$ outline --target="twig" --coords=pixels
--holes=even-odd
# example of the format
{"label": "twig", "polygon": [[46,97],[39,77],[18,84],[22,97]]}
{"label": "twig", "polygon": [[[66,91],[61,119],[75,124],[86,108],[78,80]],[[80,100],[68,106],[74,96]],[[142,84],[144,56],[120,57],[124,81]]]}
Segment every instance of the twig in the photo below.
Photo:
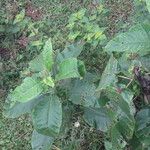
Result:
{"label": "twig", "polygon": [[138,96],[135,96],[132,101],[135,101],[133,100],[137,99]]}
{"label": "twig", "polygon": [[127,89],[133,81],[133,79],[130,80],[130,81],[126,86]]}
{"label": "twig", "polygon": [[145,104],[149,104],[149,102],[147,97],[144,93],[144,100]]}
{"label": "twig", "polygon": [[54,145],[52,145],[52,149],[55,150],[62,150],[60,149]]}
{"label": "twig", "polygon": [[129,80],[133,80],[134,79],[123,76],[119,75],[118,77]]}

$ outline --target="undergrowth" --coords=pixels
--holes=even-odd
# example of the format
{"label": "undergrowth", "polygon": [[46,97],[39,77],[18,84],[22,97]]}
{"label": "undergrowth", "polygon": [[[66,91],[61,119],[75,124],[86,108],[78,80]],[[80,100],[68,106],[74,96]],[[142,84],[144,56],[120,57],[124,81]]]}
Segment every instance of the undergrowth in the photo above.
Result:
{"label": "undergrowth", "polygon": [[[146,53],[143,58],[138,56],[142,55],[139,50],[136,55],[133,53],[119,53],[120,47],[112,39],[119,38],[119,33],[124,32],[128,35],[128,29],[138,22],[139,23],[144,16],[140,16],[140,9],[136,10],[139,6],[146,15],[147,11],[142,3],[134,3],[130,0],[126,1],[115,0],[109,1],[82,1],[76,0],[52,1],[54,2],[40,0],[38,1],[34,0],[25,2],[20,0],[15,2],[9,1],[5,1],[1,2],[0,21],[0,39],[1,43],[0,48],[0,70],[1,74],[0,79],[0,96],[1,100],[0,105],[1,112],[0,133],[0,147],[4,150],[14,149],[19,150],[23,149],[27,150],[38,147],[47,145],[55,150],[63,149],[64,150],[101,150],[105,149],[110,150],[116,148],[117,150],[126,149],[131,149],[136,146],[135,140],[140,140],[138,149],[148,146],[148,138],[144,141],[143,133],[149,130],[139,131],[137,135],[138,127],[133,124],[140,118],[142,113],[148,116],[147,111],[148,101],[146,92],[140,93],[145,90],[144,81],[150,81],[146,77],[149,68],[145,64],[144,60],[150,60]],[[34,103],[30,104],[30,99],[37,96],[42,93],[49,93],[51,101],[55,98],[56,102],[52,103],[55,107],[62,107],[62,113],[60,108],[55,108],[54,111],[60,111],[53,114],[54,116],[57,114],[63,114],[52,118],[54,123],[58,121],[57,127],[52,129],[42,128],[36,118],[37,113],[42,118],[41,114],[38,109],[39,105],[33,110],[28,110]],[[135,109],[133,107],[133,102],[130,106],[130,115],[126,107],[119,103],[116,107],[116,99],[120,101],[124,104],[129,103],[123,101],[119,94],[126,94],[122,96],[129,99],[133,98]],[[33,89],[33,95],[28,91],[29,95],[22,92],[24,87],[29,86],[34,83],[38,86],[37,94]],[[9,120],[2,115],[3,107],[7,110],[4,114],[8,117],[14,118],[31,111],[31,115],[26,115],[17,119]],[[45,94],[43,99],[42,95],[35,103],[42,100],[48,104],[45,107],[50,103],[46,101]],[[144,29],[148,26],[138,26],[134,29]],[[101,121],[105,124],[100,124],[96,114],[100,115]],[[43,143],[38,144],[35,138],[39,138]],[[122,50],[126,49],[130,52],[129,48],[123,45]],[[121,126],[126,133],[122,133],[120,129]],[[71,80],[67,78],[79,78],[83,80],[75,79]],[[31,140],[32,129],[35,128],[33,135]],[[52,128],[54,124],[49,121]],[[22,113],[19,109],[23,106]],[[120,117],[119,115],[124,117],[125,121]],[[118,110],[115,115],[114,109]],[[21,90],[23,96],[19,95]],[[27,102],[28,108],[24,106]],[[47,138],[48,132],[51,136]],[[21,97],[16,101],[17,96]],[[3,104],[6,98],[6,105]],[[63,119],[61,128],[60,130],[61,121]],[[140,63],[140,67],[135,68]],[[120,71],[116,66],[120,66]],[[129,127],[129,131],[124,130]],[[96,104],[95,97],[98,99]],[[38,80],[32,80],[31,77]],[[138,103],[141,98],[142,102]],[[145,146],[140,143],[144,142]],[[116,44],[118,47],[114,49]],[[147,23],[147,20],[142,21]],[[110,73],[110,78],[107,77]],[[46,105],[42,102],[41,105]],[[8,93],[11,91],[12,95]],[[77,96],[81,94],[80,98]],[[111,51],[113,55],[110,55]]]}

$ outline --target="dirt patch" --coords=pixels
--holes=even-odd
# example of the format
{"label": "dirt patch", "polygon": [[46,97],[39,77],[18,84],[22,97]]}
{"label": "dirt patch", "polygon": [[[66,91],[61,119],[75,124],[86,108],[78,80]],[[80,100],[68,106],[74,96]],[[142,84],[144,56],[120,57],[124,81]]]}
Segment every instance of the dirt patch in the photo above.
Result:
{"label": "dirt patch", "polygon": [[42,18],[42,11],[34,6],[30,3],[27,3],[26,6],[26,16],[30,17],[31,18],[35,21],[43,19]]}
{"label": "dirt patch", "polygon": [[109,14],[107,18],[108,24],[108,33],[112,38],[119,30],[120,32],[120,28],[121,24],[127,23],[131,23],[130,17],[133,12],[133,2],[130,0],[121,0],[123,1],[117,0],[107,0],[105,3],[107,9],[108,7],[109,11],[110,9]]}
{"label": "dirt patch", "polygon": [[17,42],[22,48],[26,48],[29,43],[29,41],[28,37],[24,36],[20,37],[17,41]]}
{"label": "dirt patch", "polygon": [[11,56],[11,51],[9,49],[5,48],[0,48],[0,59],[2,59],[6,60],[10,58]]}

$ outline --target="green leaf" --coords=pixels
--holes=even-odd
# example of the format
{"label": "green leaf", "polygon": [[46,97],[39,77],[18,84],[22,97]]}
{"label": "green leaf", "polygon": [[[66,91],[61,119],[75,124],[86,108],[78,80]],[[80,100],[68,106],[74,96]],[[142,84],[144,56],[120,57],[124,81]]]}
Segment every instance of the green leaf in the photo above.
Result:
{"label": "green leaf", "polygon": [[51,76],[49,76],[45,78],[44,77],[43,81],[45,84],[53,88],[55,85],[53,80]]}
{"label": "green leaf", "polygon": [[149,14],[150,12],[150,0],[146,0],[147,10],[148,8]]}
{"label": "green leaf", "polygon": [[143,109],[137,113],[136,118],[137,129],[140,130],[144,129],[146,127],[150,124],[150,108],[147,108]]}
{"label": "green leaf", "polygon": [[83,77],[84,77],[86,73],[86,69],[83,61],[78,60],[78,68],[79,74]]}
{"label": "green leaf", "polygon": [[[124,150],[125,146],[126,146],[128,141],[132,138],[134,131],[134,122],[133,122],[126,118],[121,116],[121,119],[117,120],[117,122],[111,126],[110,131],[109,129],[108,133],[110,137],[110,142],[109,142],[111,145],[110,144],[111,148],[111,149],[116,150]],[[105,145],[106,147],[110,145]],[[109,150],[109,146],[108,149]]]}
{"label": "green leaf", "polygon": [[148,55],[144,57],[140,57],[140,61],[143,67],[149,71],[150,73],[150,56]]}
{"label": "green leaf", "polygon": [[32,99],[31,101],[25,103],[15,102],[15,104],[12,104],[14,105],[7,108],[6,109],[3,114],[4,114],[5,117],[10,118],[16,118],[22,115],[31,111],[33,106],[34,106],[34,104],[35,100],[34,103]]}
{"label": "green leaf", "polygon": [[25,103],[17,102],[16,101],[13,105],[10,101],[6,102],[5,107],[4,116],[8,118],[16,118],[26,113],[30,113],[35,106],[44,98],[42,97],[46,95],[42,95],[42,96],[37,97],[34,99]]}
{"label": "green leaf", "polygon": [[115,84],[113,83],[117,80],[116,78],[116,74],[118,71],[117,67],[118,63],[118,61],[112,56],[111,56],[107,65],[101,77],[101,79],[98,87],[97,90],[100,90],[105,89],[112,84]]}
{"label": "green leaf", "polygon": [[48,39],[45,44],[43,49],[42,53],[32,60],[29,64],[29,69],[33,72],[40,72],[44,70],[46,70],[50,71],[54,62],[53,59],[53,53],[51,39]]}
{"label": "green leaf", "polygon": [[125,146],[126,146],[128,141],[131,139],[132,139],[134,131],[134,124],[135,126],[134,122],[133,122],[127,118],[123,116],[121,116],[121,118],[117,120],[117,122],[111,126],[111,127],[108,133],[110,134],[109,137],[110,135],[110,140],[112,145],[112,149],[115,150],[124,150]]}
{"label": "green leaf", "polygon": [[70,89],[70,96],[69,100],[75,104],[77,105],[81,105],[87,107],[91,106],[92,107],[96,106],[97,104],[98,106],[98,103],[95,92],[96,88],[93,83],[86,82],[85,80],[80,80],[79,79],[75,80],[72,84],[72,87]]}
{"label": "green leaf", "polygon": [[123,95],[117,92],[118,91],[111,87],[109,88],[107,88],[104,92],[105,96],[109,98],[112,106],[111,107],[113,106],[116,111],[116,112],[118,116],[122,116],[122,115],[127,117],[128,118],[132,120],[134,117],[133,110],[132,110],[130,105],[132,105],[132,99],[123,99],[128,97],[124,95],[126,94]]}
{"label": "green leaf", "polygon": [[100,131],[106,132],[109,128],[112,122],[113,114],[110,114],[113,112],[110,112],[110,110],[103,108],[96,108],[88,107],[90,108],[85,108],[84,111],[84,118],[87,123],[91,126],[95,127],[98,130],[102,130]]}
{"label": "green leaf", "polygon": [[41,40],[37,40],[35,41],[31,41],[31,45],[34,46],[38,47],[43,45],[43,42]]}
{"label": "green leaf", "polygon": [[44,64],[46,68],[46,69],[50,71],[54,62],[53,59],[53,53],[51,39],[48,39],[45,44],[42,52],[43,60]]}
{"label": "green leaf", "polygon": [[58,63],[59,63],[65,60],[66,59],[75,57],[73,58],[75,58],[79,56],[83,48],[81,44],[77,43],[76,44],[72,44],[66,47],[62,52],[58,54],[57,59]]}
{"label": "green leaf", "polygon": [[107,141],[105,141],[104,146],[105,144],[105,149],[108,150],[112,150],[113,148],[112,143]]}
{"label": "green leaf", "polygon": [[[135,150],[133,149],[140,150],[144,150],[142,141],[140,141],[140,138],[135,136],[135,134],[132,139],[130,141],[130,145],[131,149],[132,149]],[[135,130],[135,132],[136,132],[136,131]]]}
{"label": "green leaf", "polygon": [[54,140],[53,138],[45,135],[43,135],[39,133],[35,130],[34,130],[32,134],[31,145],[32,145],[32,149],[35,150],[50,150]]}
{"label": "green leaf", "polygon": [[150,141],[149,143],[150,139],[150,135],[149,137],[150,133],[150,109],[149,107],[144,109],[143,109],[138,112],[136,116],[136,127],[135,134],[137,138],[138,136],[138,138],[141,142],[142,144],[146,146],[150,146]]}
{"label": "green leaf", "polygon": [[5,27],[6,29],[5,25],[0,25],[0,32],[2,33],[6,32],[5,29],[6,31]]}
{"label": "green leaf", "polygon": [[77,78],[81,77],[78,71],[78,60],[75,58],[69,58],[63,61],[63,62],[59,64],[59,72],[56,76],[56,80],[58,81],[59,80],[70,78]]}
{"label": "green leaf", "polygon": [[70,129],[71,127],[72,129],[72,124],[69,122],[71,122],[74,111],[74,106],[69,101],[65,101],[62,106],[62,123],[59,135],[59,137],[64,137],[62,136],[67,135]]}
{"label": "green leaf", "polygon": [[39,72],[40,72],[44,70],[45,68],[43,61],[43,59],[42,55],[38,55],[38,56],[31,61],[30,60],[29,67],[29,68],[31,72],[36,72],[34,73]]}
{"label": "green leaf", "polygon": [[106,45],[105,50],[108,52],[125,52],[123,51],[130,53],[141,53],[142,55],[146,53],[144,52],[150,51],[150,35],[147,31],[147,26],[142,25],[138,25],[134,27],[129,31],[125,33],[122,33],[117,36],[113,39]]}
{"label": "green leaf", "polygon": [[18,102],[16,101],[24,103],[29,101],[36,97],[42,93],[43,89],[42,85],[40,81],[36,79],[31,77],[28,77],[24,79],[22,84],[15,89],[10,95],[9,93],[8,99],[9,99],[14,102]]}
{"label": "green leaf", "polygon": [[130,73],[129,71],[132,66],[133,68],[133,66],[132,62],[134,61],[129,59],[129,54],[124,53],[118,60],[119,68],[120,68],[120,72],[124,74],[124,75],[128,77],[132,77],[133,76],[132,72]]}
{"label": "green leaf", "polygon": [[33,110],[32,114],[33,124],[36,130],[40,133],[48,136],[55,137],[59,133],[62,121],[62,111],[61,104],[58,97],[54,95],[50,95],[50,94],[43,98],[43,99]]}
{"label": "green leaf", "polygon": [[[118,132],[117,125],[115,125],[111,127],[110,132],[110,138],[112,145],[112,149],[115,150],[123,150],[126,145],[127,144],[125,140],[119,131]],[[122,131],[124,129],[123,127]]]}
{"label": "green leaf", "polygon": [[74,31],[70,32],[68,36],[69,40],[73,40],[74,41],[80,34],[80,32],[79,31],[73,32]]}
{"label": "green leaf", "polygon": [[69,20],[69,22],[74,22],[74,21],[83,19],[84,16],[86,12],[86,9],[82,9],[80,10],[76,13],[72,14]]}
{"label": "green leaf", "polygon": [[[111,87],[105,91],[105,95],[110,99],[108,106],[109,109],[109,107],[116,112],[114,112],[115,114],[113,119],[115,123],[114,130],[113,128],[109,129],[114,133],[111,133],[112,137],[111,141],[114,146],[112,147],[114,147],[118,150],[122,149],[119,147],[121,146],[120,143],[121,141],[125,141],[122,143],[125,143],[133,137],[133,135],[135,127],[134,113],[135,113],[132,109],[133,101],[132,103],[133,94],[128,91],[124,92],[124,90],[122,93],[118,93],[116,90]],[[118,136],[117,141],[115,138],[115,135],[112,134],[117,134],[116,136]],[[116,130],[115,132],[113,131]],[[119,139],[120,137],[120,141]]]}
{"label": "green leaf", "polygon": [[18,14],[17,14],[13,23],[15,24],[22,21],[24,19],[25,15],[25,10],[23,10]]}
{"label": "green leaf", "polygon": [[122,115],[118,120],[117,127],[117,129],[124,138],[128,140],[132,139],[134,132],[135,127],[135,123],[134,119],[130,119],[125,116]]}

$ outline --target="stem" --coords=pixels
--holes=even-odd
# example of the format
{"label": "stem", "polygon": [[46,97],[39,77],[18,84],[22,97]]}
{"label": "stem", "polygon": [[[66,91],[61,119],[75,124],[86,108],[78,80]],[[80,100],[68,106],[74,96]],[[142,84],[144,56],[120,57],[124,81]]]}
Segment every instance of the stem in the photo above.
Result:
{"label": "stem", "polygon": [[147,97],[144,93],[144,100],[145,104],[149,104],[149,102]]}
{"label": "stem", "polygon": [[129,80],[133,80],[134,79],[123,76],[119,75],[118,77]]}
{"label": "stem", "polygon": [[54,145],[52,145],[52,149],[55,150],[62,150],[60,149]]}
{"label": "stem", "polygon": [[126,88],[128,88],[133,81],[133,80],[132,78],[128,84],[127,84]]}

